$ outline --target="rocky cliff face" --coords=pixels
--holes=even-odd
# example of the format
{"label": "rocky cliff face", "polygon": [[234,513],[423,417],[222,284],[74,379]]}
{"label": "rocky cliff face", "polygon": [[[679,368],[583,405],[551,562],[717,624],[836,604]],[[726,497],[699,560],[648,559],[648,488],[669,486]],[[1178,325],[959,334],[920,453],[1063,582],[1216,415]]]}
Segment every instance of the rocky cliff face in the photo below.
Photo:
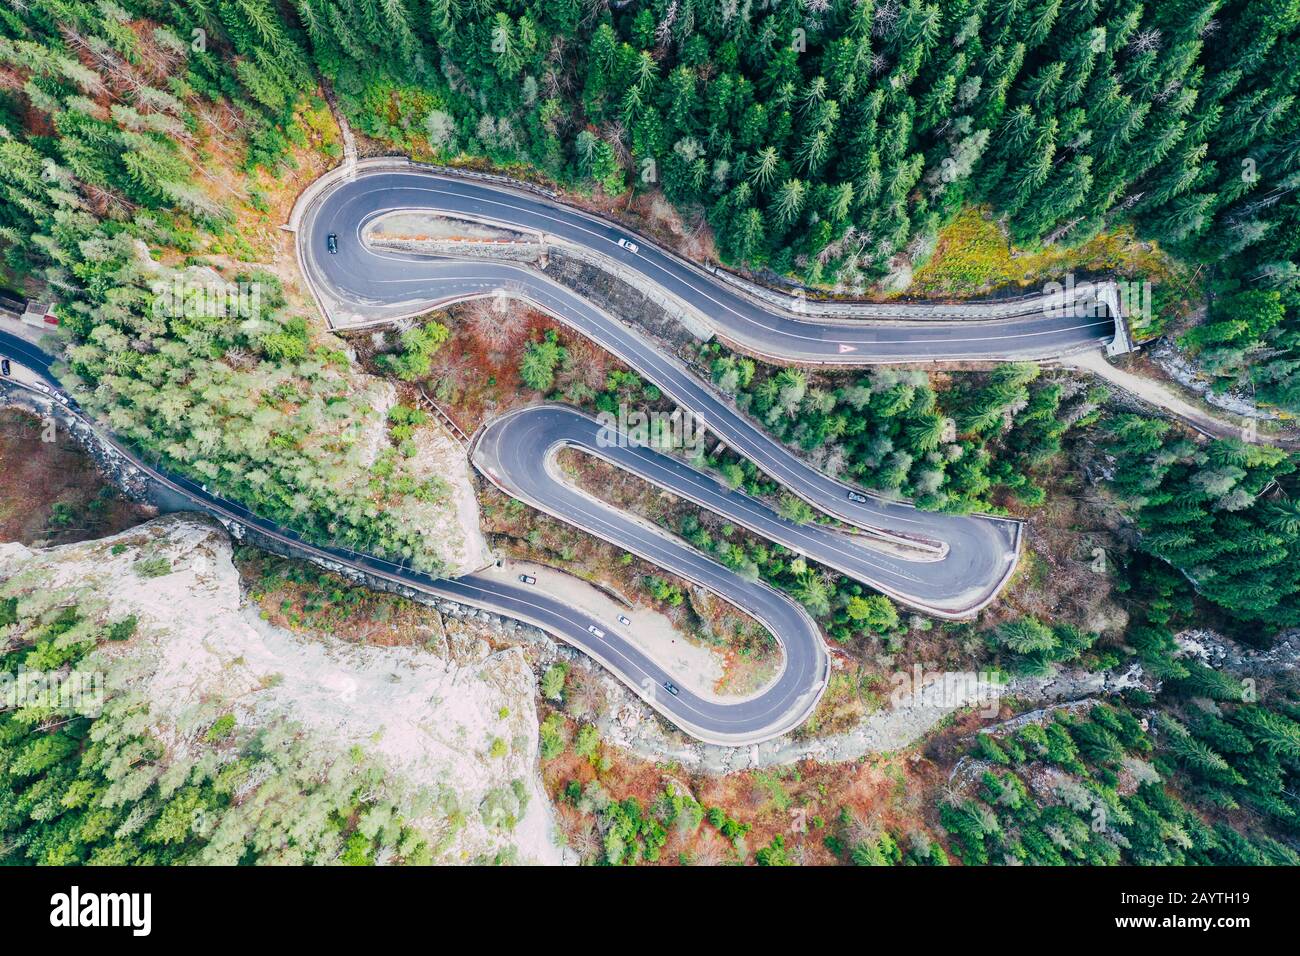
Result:
{"label": "rocky cliff face", "polygon": [[1281,677],[1300,670],[1300,629],[1290,629],[1279,634],[1268,649],[1259,649],[1246,646],[1207,629],[1190,629],[1175,635],[1175,640],[1183,654],[1204,664],[1246,677]]}
{"label": "rocky cliff face", "polygon": [[385,787],[413,828],[422,830],[440,863],[512,858],[524,862],[558,862],[548,802],[539,788],[534,676],[519,647],[497,652],[465,633],[438,645],[437,653],[423,648],[382,648],[294,634],[269,625],[242,601],[228,537],[219,525],[191,514],[162,517],[111,538],[37,551],[15,544],[0,544],[0,583],[21,600],[54,594],[108,621],[134,616],[139,626],[126,642],[102,644],[109,697],[126,693],[148,702],[149,730],[174,756],[206,746],[204,733],[218,715],[232,714],[241,730],[289,722],[325,766],[362,752],[384,770]]}

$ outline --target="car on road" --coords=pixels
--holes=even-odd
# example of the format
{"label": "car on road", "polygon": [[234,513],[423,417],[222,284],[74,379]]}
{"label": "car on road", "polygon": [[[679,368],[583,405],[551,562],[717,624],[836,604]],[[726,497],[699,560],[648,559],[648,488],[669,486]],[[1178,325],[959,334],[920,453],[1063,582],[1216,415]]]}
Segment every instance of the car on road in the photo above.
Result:
{"label": "car on road", "polygon": [[0,359],[0,375],[7,376],[11,375],[11,364],[9,359]]}
{"label": "car on road", "polygon": [[867,503],[869,499],[865,495],[855,491],[850,491],[846,494],[849,500],[860,503]]}
{"label": "car on road", "polygon": [[330,254],[337,254],[338,250],[338,241],[337,234],[331,233],[327,237],[327,249]]}
{"label": "car on road", "polygon": [[639,251],[639,246],[634,242],[625,238],[620,238],[618,241],[618,245],[633,254],[637,254]]}
{"label": "car on road", "polygon": [[670,693],[675,696],[679,696],[679,689],[672,682],[666,681],[663,684],[664,688]]}
{"label": "car on road", "polygon": [[625,626],[630,627],[632,623],[628,617],[624,615],[619,615],[618,619],[620,624]]}
{"label": "car on road", "polygon": [[520,574],[518,578],[520,582],[530,585],[536,585],[536,577],[526,574]]}
{"label": "car on road", "polygon": [[587,629],[589,632],[598,637],[605,637],[605,632],[596,626],[594,625],[589,625]]}
{"label": "car on road", "polygon": [[47,395],[53,395],[52,391],[47,385],[42,382],[37,382],[32,386]]}

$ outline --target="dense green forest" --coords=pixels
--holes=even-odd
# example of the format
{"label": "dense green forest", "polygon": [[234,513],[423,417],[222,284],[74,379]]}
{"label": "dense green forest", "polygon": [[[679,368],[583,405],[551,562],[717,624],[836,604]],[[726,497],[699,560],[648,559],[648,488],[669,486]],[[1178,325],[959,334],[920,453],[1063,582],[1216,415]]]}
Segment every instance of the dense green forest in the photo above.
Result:
{"label": "dense green forest", "polygon": [[[705,210],[725,260],[856,292],[907,261],[925,257],[938,227],[966,203],[990,203],[1021,243],[1079,242],[1124,221],[1194,262],[1212,264],[1205,285],[1213,296],[1255,290],[1289,293],[1296,281],[1300,129],[1294,95],[1300,78],[1300,6],[1294,2],[983,0],[926,3],[921,0],[790,0],[773,4],[722,0],[650,0],[628,4],[441,0],[395,4],[294,0],[307,45],[362,129],[382,139],[447,158],[463,153],[534,167],[562,183],[604,191],[660,188],[680,206]],[[1214,332],[1190,345],[1215,347],[1208,358],[1224,383],[1255,384],[1259,399],[1300,411],[1300,315],[1288,293],[1283,310],[1266,323],[1239,316],[1235,297],[1218,310]],[[400,57],[372,56],[394,46]]]}
{"label": "dense green forest", "polygon": [[[419,545],[358,499],[341,501],[303,455],[294,479],[249,455],[269,431],[249,410],[227,402],[168,415],[154,393],[193,372],[184,366],[233,349],[267,358],[262,380],[289,362],[305,363],[308,378],[331,357],[307,350],[295,318],[276,311],[270,327],[157,321],[133,241],[186,250],[201,233],[228,230],[232,210],[195,172],[219,127],[205,103],[234,109],[246,165],[276,168],[303,134],[293,111],[326,76],[359,129],[391,143],[446,159],[472,155],[531,167],[564,184],[614,193],[659,188],[681,206],[705,211],[725,259],[854,290],[882,277],[904,252],[920,257],[940,224],[970,201],[992,204],[1021,242],[1078,242],[1122,220],[1189,258],[1210,264],[1211,317],[1184,340],[1224,386],[1248,387],[1263,401],[1300,408],[1295,255],[1300,3],[1139,2],[794,0],[771,4],[654,0],[624,4],[490,0],[129,2],[40,0],[0,12],[0,124],[9,135],[0,144],[0,246],[12,269],[37,272],[67,304],[68,325],[82,343],[72,364],[128,436],[317,535],[418,557]],[[906,443],[830,408],[801,417],[800,444],[827,445],[828,430],[849,423],[840,442],[851,470],[876,461],[889,486],[941,507],[979,504],[983,486],[1021,481],[1021,468],[986,477],[977,458],[936,463],[937,417],[914,404]],[[212,429],[244,420],[244,448],[214,448]],[[315,421],[282,424],[288,453]],[[267,391],[239,368],[230,392]],[[400,475],[393,494],[437,494]],[[325,527],[311,527],[308,505],[332,513]],[[1025,383],[992,386],[1010,396]],[[1035,488],[1014,489],[1032,504]]]}
{"label": "dense green forest", "polygon": [[1262,623],[1270,632],[1300,624],[1300,507],[1297,503],[1296,458],[1274,447],[1221,439],[1201,446],[1160,420],[1124,414],[1106,422],[1106,446],[1116,461],[1112,485],[1122,506],[1133,514],[1141,534],[1139,547],[1182,571],[1200,593],[1241,621]]}
{"label": "dense green forest", "polygon": [[1262,830],[1243,834],[1223,820],[1209,824],[1184,801],[1184,789],[1221,810],[1238,810],[1244,803],[1293,827],[1294,809],[1283,797],[1300,751],[1300,710],[1289,700],[1282,713],[1240,703],[1224,714],[1188,702],[1177,717],[1164,711],[1153,721],[1123,705],[1097,704],[1084,714],[1059,714],[1045,723],[1029,723],[1011,733],[979,734],[972,757],[977,763],[967,769],[978,782],[969,795],[955,795],[940,808],[940,819],[963,863],[1193,865],[1298,865],[1300,854]]}
{"label": "dense green forest", "polygon": [[[241,38],[223,52],[182,27],[153,24],[114,4],[39,3],[0,12],[0,250],[18,278],[31,273],[59,302],[60,320],[75,342],[67,353],[69,376],[87,386],[82,400],[146,453],[316,540],[399,555],[426,569],[442,567],[442,556],[414,517],[446,503],[445,481],[415,474],[391,448],[369,462],[367,433],[386,428],[375,383],[358,382],[343,351],[310,341],[306,319],[289,309],[276,276],[260,270],[234,271],[252,255],[232,225],[236,200],[261,203],[255,187],[216,182],[204,163],[212,149],[233,144],[249,163],[284,161],[290,136],[305,142],[289,111],[307,80],[307,63],[280,56],[264,69],[229,53],[263,48]],[[204,246],[218,253],[223,236],[238,259],[220,276],[198,252]],[[273,104],[245,97],[241,81],[258,90],[271,74],[286,92]],[[224,130],[215,111],[229,102],[241,116],[232,133]],[[177,252],[188,256],[173,267],[158,260]]]}
{"label": "dense green forest", "polygon": [[[1300,413],[1300,0],[778,0],[30,0],[0,8],[0,247],[4,283],[50,293],[72,338],[66,369],[92,410],[139,448],[312,537],[440,566],[415,513],[447,502],[445,485],[414,473],[395,444],[367,461],[362,429],[388,425],[343,351],[314,337],[271,275],[238,267],[251,255],[236,225],[239,207],[266,208],[256,177],[282,173],[308,141],[303,116],[327,79],[355,127],[385,145],[439,161],[487,162],[604,198],[657,190],[711,226],[721,260],[774,279],[857,293],[924,260],[941,225],[970,204],[986,205],[1021,246],[1079,242],[1123,224],[1193,265],[1208,309],[1179,340],[1221,387]],[[1172,635],[1208,609],[1225,629],[1256,643],[1300,621],[1300,517],[1295,457],[1270,447],[1222,440],[1199,445],[1162,421],[1126,414],[1096,426],[1118,506],[1135,521],[1137,553],[1116,585],[1128,593],[1133,622],[1123,640],[1169,691],[979,743],[982,791],[941,811],[955,850],[969,862],[1295,862],[1293,852],[1262,831],[1240,836],[1240,821],[1295,837],[1298,709],[1292,696],[1249,702],[1226,675],[1178,657]],[[400,823],[361,832],[368,769],[323,782],[281,735],[228,741],[215,724],[211,744],[238,750],[224,771],[201,764],[166,775],[132,705],[121,701],[98,716],[0,713],[0,852],[6,862],[240,861],[283,817],[249,820],[231,805],[230,790],[257,767],[269,801],[286,787],[317,811],[308,837],[285,860],[425,856]],[[822,389],[797,370],[767,371],[714,347],[703,357],[716,384],[768,428],[833,472],[933,508],[962,511],[1041,502],[1040,470],[1072,428],[1092,422],[1102,397],[1014,364],[940,395],[923,375],[885,371]],[[794,561],[712,540],[707,547],[746,574],[765,574],[821,613],[834,637],[897,628],[889,601],[835,588]],[[103,634],[74,608],[26,608],[0,603],[3,671],[76,669]],[[997,630],[994,642],[1031,672],[1081,658],[1094,636],[1026,618]],[[659,818],[701,820],[669,792],[652,817],[583,789],[571,795],[614,820],[610,858],[649,857]],[[158,290],[216,267],[263,292],[255,317],[236,296],[215,313],[166,307]],[[410,331],[384,370],[419,379],[447,330]],[[545,338],[529,350],[526,384],[547,391],[562,350]],[[1054,803],[1028,793],[1023,776],[1049,765],[1073,777]],[[754,469],[731,459],[714,462],[732,484],[763,491]],[[898,855],[873,844],[836,850],[864,862]],[[213,169],[231,154],[248,182],[221,182]],[[181,826],[200,810],[215,822],[210,839]],[[721,832],[741,826],[713,807],[706,819]]]}
{"label": "dense green forest", "polygon": [[0,664],[0,687],[67,687],[63,695],[19,691],[0,715],[0,864],[76,865],[290,864],[339,862],[363,866],[384,859],[417,863],[431,860],[431,848],[402,819],[385,786],[383,771],[357,750],[349,760],[332,763],[313,751],[300,729],[283,722],[246,733],[230,714],[217,715],[189,747],[169,748],[151,735],[148,703],[120,690],[126,675],[95,651],[103,643],[130,639],[138,626],[133,617],[102,624],[103,608],[82,608],[59,591],[47,589],[30,594],[0,596],[0,633],[5,636]]}
{"label": "dense green forest", "polygon": [[[1162,682],[1158,696],[1135,688],[1109,703],[1053,714],[1049,719],[976,736],[962,780],[969,785],[949,793],[939,809],[940,821],[953,840],[953,848],[966,863],[1194,865],[1296,865],[1295,838],[1300,829],[1295,790],[1300,771],[1300,702],[1294,682],[1281,674],[1252,676],[1209,666],[1180,649],[1173,634],[1204,623],[1204,611],[1194,597],[1201,586],[1163,562],[1139,553],[1117,575],[1132,618],[1123,640],[1149,676]],[[1079,649],[1079,635],[1066,625],[1050,629],[1028,618],[1003,624],[996,637],[1012,667],[1030,667]],[[1267,643],[1255,626],[1238,626],[1238,638],[1252,645]],[[1217,603],[1232,608],[1231,590],[1205,592]],[[1231,564],[1231,545],[1222,548]],[[1142,419],[1125,419],[1129,428]]]}
{"label": "dense green forest", "polygon": [[[0,94],[0,123],[65,168],[62,189],[92,193],[100,209],[125,218],[133,206],[178,208],[204,221],[219,220],[223,210],[189,180],[185,157],[204,124],[183,106],[189,95],[227,102],[238,110],[250,164],[283,162],[296,133],[291,110],[321,74],[331,79],[358,128],[397,146],[447,159],[465,155],[529,166],[562,183],[605,191],[660,188],[676,203],[706,211],[725,259],[847,289],[860,289],[896,267],[900,255],[923,256],[938,226],[967,202],[991,203],[1020,242],[1078,242],[1123,220],[1195,262],[1211,263],[1207,288],[1218,296],[1249,290],[1287,292],[1295,287],[1300,139],[1294,95],[1300,78],[1300,5],[1293,1],[1032,0],[788,0],[773,4],[723,0],[646,0],[618,5],[578,0],[213,0],[125,0],[121,3],[41,0],[0,13],[0,57],[12,75]],[[1296,311],[1288,294],[1272,321],[1238,319],[1233,298],[1194,348],[1213,345],[1213,367],[1230,379],[1253,380],[1267,401],[1297,408]],[[0,221],[11,259],[27,257],[39,194],[26,185]],[[152,82],[122,82],[125,61],[154,65]],[[59,120],[32,128],[34,108]]]}
{"label": "dense green forest", "polygon": [[808,0],[767,4],[666,0],[615,5],[513,0],[384,4],[298,0],[293,5],[315,59],[344,88],[374,95],[376,62],[390,64],[392,86],[425,88],[434,103],[420,130],[436,147],[486,153],[503,162],[526,160],[562,179],[586,179],[614,191],[653,177],[677,201],[707,205],[728,254],[819,279],[864,266],[874,270],[966,200],[988,200],[1009,213],[1019,240],[1088,236],[1119,214],[1135,216],[1153,236],[1222,257],[1270,237],[1272,259],[1291,252],[1279,226],[1295,209],[1294,198],[1254,208],[1295,171],[1295,3],[1139,2],[924,2]]}
{"label": "dense green forest", "polygon": [[[879,368],[861,376],[822,381],[800,368],[775,369],[727,352],[712,342],[700,350],[715,384],[780,439],[808,454],[818,468],[887,496],[906,496],[922,508],[958,512],[1006,512],[1001,496],[1009,494],[1024,505],[1040,505],[1046,492],[1035,482],[1035,473],[1059,454],[1067,431],[1094,423],[1109,392],[1102,386],[1086,387],[1074,379],[1041,380],[1039,366],[1028,363],[1004,364],[985,377],[963,377],[950,387],[937,392],[924,372]],[[743,462],[732,462],[723,472],[732,486],[751,485],[762,478]]]}

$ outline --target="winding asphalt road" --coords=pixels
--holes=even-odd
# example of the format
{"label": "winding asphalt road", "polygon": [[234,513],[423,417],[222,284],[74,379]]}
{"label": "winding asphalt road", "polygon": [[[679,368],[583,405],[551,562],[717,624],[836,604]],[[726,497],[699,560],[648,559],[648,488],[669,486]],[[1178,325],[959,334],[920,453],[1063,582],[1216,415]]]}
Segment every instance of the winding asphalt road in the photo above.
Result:
{"label": "winding asphalt road", "polygon": [[[522,264],[437,258],[374,248],[362,240],[372,222],[390,213],[412,211],[458,215],[538,232],[592,252],[672,296],[703,318],[721,337],[752,352],[785,360],[850,365],[921,362],[1051,358],[1096,346],[1113,337],[1116,328],[1110,316],[1047,315],[1047,297],[1034,297],[998,303],[946,305],[891,304],[874,307],[881,315],[874,321],[809,318],[766,303],[625,229],[544,197],[412,167],[396,170],[380,167],[362,170],[316,197],[299,224],[300,251],[310,279],[337,326],[419,314],[437,305],[502,291],[528,298],[587,336],[593,333],[591,317],[583,314],[581,297]],[[620,238],[635,238],[640,249],[635,254],[617,244]],[[326,236],[338,236],[338,253],[327,253]],[[626,362],[634,358],[614,349]]]}
{"label": "winding asphalt road", "polygon": [[[876,537],[877,542],[814,525],[795,524],[683,462],[645,448],[599,442],[596,423],[570,409],[549,406],[522,410],[489,423],[473,442],[474,465],[507,493],[712,590],[763,620],[783,644],[787,662],[780,684],[793,672],[815,674],[804,661],[824,656],[821,637],[797,620],[803,609],[762,585],[752,584],[681,542],[570,487],[549,466],[560,446],[578,447],[928,613],[951,618],[969,617],[993,600],[1015,569],[1023,527],[1014,520],[917,512],[911,505],[867,496],[811,467],[747,419],[723,396],[636,330],[529,265],[501,261],[441,258],[374,247],[365,238],[378,219],[400,211],[446,214],[542,233],[547,243],[568,243],[621,275],[671,295],[726,340],[757,354],[827,364],[1050,357],[1097,346],[1116,333],[1110,317],[1050,316],[1044,297],[994,303],[927,306],[862,306],[879,312],[872,321],[820,318],[762,299],[608,222],[534,194],[414,168],[394,169],[378,164],[332,181],[295,210],[299,257],[315,294],[335,326],[356,326],[411,316],[454,301],[502,293],[532,303],[619,357],[771,477],[818,508]],[[765,707],[766,693],[753,702],[731,705],[736,712]],[[640,248],[634,253],[618,242],[630,237]]]}
{"label": "winding asphalt road", "polygon": [[[934,564],[923,573],[950,596],[946,604],[931,603],[908,588],[891,587],[890,580],[870,581],[904,600],[938,614],[968,617],[990,602],[1011,574],[1020,544],[1020,523],[1008,520],[919,512],[909,504],[867,496],[864,502],[849,497],[855,489],[814,469],[753,423],[725,397],[644,336],[574,292],[529,267],[478,260],[437,259],[373,249],[361,240],[368,220],[405,207],[485,217],[485,210],[504,217],[499,204],[518,204],[520,226],[539,227],[542,221],[565,224],[575,242],[599,226],[607,231],[594,248],[626,252],[617,246],[618,231],[580,212],[535,197],[428,173],[378,171],[339,181],[311,202],[299,226],[299,252],[310,280],[328,311],[343,302],[371,319],[423,310],[429,302],[505,292],[543,309],[626,362],[731,447],[785,487],[822,511],[895,545],[952,559]],[[929,348],[935,334],[955,334],[971,327],[970,321],[938,326],[933,319],[904,326],[876,323],[816,323],[766,312],[713,277],[647,244],[631,260],[651,262],[657,255],[684,282],[706,283],[708,296],[730,296],[735,306],[759,311],[758,328],[770,323],[820,335],[887,336],[900,349]],[[1037,334],[1039,324],[1058,321],[1043,318],[1040,300],[1033,315],[1001,320],[991,326],[1013,341]],[[1056,342],[1058,351],[1098,345],[1094,328],[1084,340],[1072,329]],[[842,356],[837,349],[824,354],[837,362],[857,364],[876,360],[865,352]],[[339,235],[338,254],[327,252],[327,235]],[[742,337],[744,325],[728,326],[731,336]],[[1005,308],[1032,307],[1022,301]],[[397,192],[385,200],[387,187]]]}
{"label": "winding asphalt road", "polygon": [[[378,578],[533,623],[593,656],[683,730],[703,740],[726,745],[754,744],[794,729],[811,714],[829,678],[829,662],[819,629],[800,605],[761,582],[749,582],[675,538],[583,494],[558,479],[552,468],[537,468],[565,445],[584,449],[854,578],[942,617],[968,617],[993,599],[1014,570],[1022,526],[1011,520],[919,512],[906,503],[850,499],[851,488],[808,466],[739,413],[728,400],[637,332],[571,290],[523,264],[419,256],[372,248],[361,239],[375,218],[399,210],[445,212],[536,230],[605,258],[612,270],[629,270],[698,313],[722,338],[758,354],[824,364],[1045,358],[1096,346],[1115,333],[1110,318],[1047,317],[1041,298],[985,306],[885,307],[875,321],[812,319],[771,305],[639,238],[637,255],[617,245],[627,231],[536,195],[418,170],[373,170],[337,180],[312,198],[298,221],[299,255],[314,291],[335,325],[355,325],[413,315],[453,301],[504,292],[545,310],[625,361],[767,474],[817,507],[877,537],[877,542],[814,525],[797,525],[678,460],[638,446],[606,448],[595,437],[596,422],[562,406],[532,407],[489,423],[474,440],[474,464],[509,493],[723,595],[768,627],[784,647],[783,668],[775,680],[754,697],[725,703],[701,698],[685,688],[666,691],[673,678],[620,632],[620,624],[595,619],[533,588],[472,575],[453,580],[435,579],[373,555],[313,545],[188,479],[153,466],[105,434],[69,400],[68,413],[78,416],[158,482],[219,517],[257,530],[306,556],[363,571]],[[56,398],[61,393],[49,356],[22,340],[0,332],[0,351],[41,373]],[[325,237],[339,236],[339,253],[328,254]]]}
{"label": "winding asphalt road", "polygon": [[[578,447],[928,613],[951,618],[970,617],[993,600],[1015,570],[1023,529],[1018,521],[920,512],[909,504],[869,496],[812,468],[741,414],[729,400],[633,328],[529,265],[481,258],[446,258],[380,248],[366,241],[376,221],[394,213],[439,213],[542,234],[544,243],[575,248],[619,277],[666,294],[706,323],[718,336],[755,354],[828,365],[1047,358],[1098,347],[1117,333],[1110,315],[1068,308],[1052,314],[1047,296],[980,304],[859,306],[871,320],[813,317],[801,300],[751,293],[609,222],[527,191],[380,161],[332,179],[295,209],[299,257],[315,295],[335,327],[360,326],[419,314],[456,301],[504,293],[549,313],[633,367],[723,441],[793,493],[878,540],[786,521],[761,504],[678,460],[647,449],[596,441],[597,424],[572,410],[548,405],[522,410],[489,423],[474,439],[473,463],[505,492],[720,594],[761,619],[783,643],[789,672],[817,673],[803,660],[825,654],[819,635],[790,618],[803,609],[762,585],[754,585],[679,541],[567,485],[554,471],[554,453],[562,446]],[[766,696],[732,706],[737,712],[762,703]],[[619,243],[632,239],[636,252]]]}
{"label": "winding asphalt road", "polygon": [[[290,530],[263,519],[244,506],[212,492],[199,483],[160,467],[116,440],[87,415],[63,389],[53,370],[56,358],[19,337],[0,331],[0,354],[36,372],[48,386],[51,402],[62,396],[66,414],[74,416],[159,485],[227,523],[248,527],[306,558],[352,570],[404,587],[530,623],[587,653],[612,672],[679,728],[705,742],[730,746],[753,745],[797,728],[813,711],[829,678],[829,660],[816,622],[797,604],[765,584],[747,585],[733,591],[734,598],[781,640],[785,651],[781,673],[757,695],[741,700],[723,702],[703,698],[682,686],[674,696],[666,688],[674,676],[625,637],[620,622],[599,619],[531,586],[482,575],[469,575],[453,579],[436,578],[374,555],[309,543]],[[663,552],[664,561],[675,560],[684,552],[733,578],[732,573],[665,536],[664,545],[675,544],[676,552]]]}
{"label": "winding asphalt road", "polygon": [[788,521],[764,503],[673,457],[640,443],[615,439],[614,430],[568,406],[549,404],[520,409],[490,421],[477,435],[472,450],[473,464],[507,494],[703,585],[744,608],[736,590],[736,574],[672,538],[675,549],[660,540],[664,533],[569,485],[555,465],[556,452],[567,446],[594,455],[819,563],[938,617],[966,618],[993,598],[1015,562],[1021,525],[1012,521],[938,514],[931,530],[949,546],[938,552],[882,547],[871,539],[823,525]]}

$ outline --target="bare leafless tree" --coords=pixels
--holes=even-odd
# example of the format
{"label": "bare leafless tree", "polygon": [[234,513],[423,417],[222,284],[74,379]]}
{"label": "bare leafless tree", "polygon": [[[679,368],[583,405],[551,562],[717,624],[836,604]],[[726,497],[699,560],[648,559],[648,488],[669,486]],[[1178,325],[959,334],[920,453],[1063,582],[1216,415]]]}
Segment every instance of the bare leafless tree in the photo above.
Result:
{"label": "bare leafless tree", "polygon": [[526,324],[522,308],[515,301],[491,297],[469,301],[456,308],[455,314],[479,346],[489,352],[504,352],[513,348],[524,333]]}

